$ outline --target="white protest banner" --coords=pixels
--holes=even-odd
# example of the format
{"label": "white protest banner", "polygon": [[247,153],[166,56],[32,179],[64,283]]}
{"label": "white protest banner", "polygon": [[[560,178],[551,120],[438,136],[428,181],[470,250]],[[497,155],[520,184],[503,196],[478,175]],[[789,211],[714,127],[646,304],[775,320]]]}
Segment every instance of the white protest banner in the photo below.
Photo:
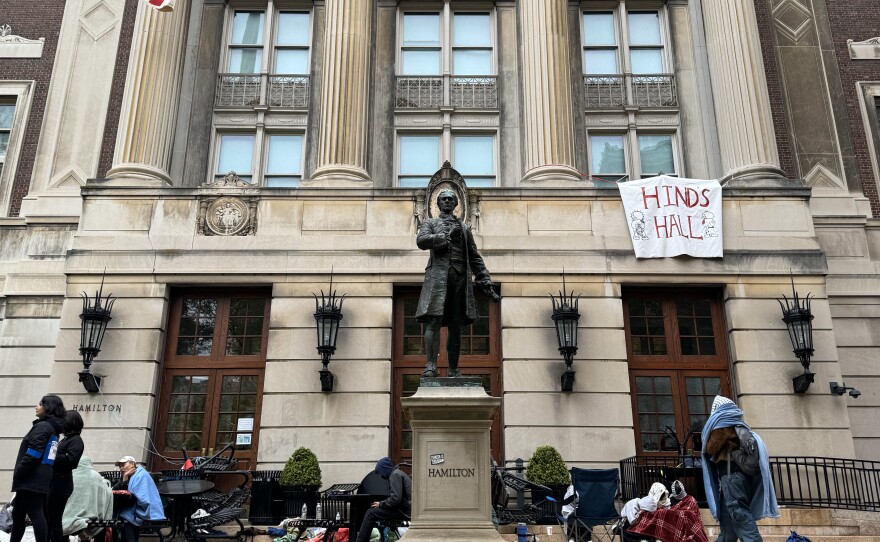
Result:
{"label": "white protest banner", "polygon": [[636,257],[641,258],[669,257],[684,254],[696,257],[723,257],[722,234],[722,190],[718,180],[703,180],[679,178],[663,175],[618,184]]}

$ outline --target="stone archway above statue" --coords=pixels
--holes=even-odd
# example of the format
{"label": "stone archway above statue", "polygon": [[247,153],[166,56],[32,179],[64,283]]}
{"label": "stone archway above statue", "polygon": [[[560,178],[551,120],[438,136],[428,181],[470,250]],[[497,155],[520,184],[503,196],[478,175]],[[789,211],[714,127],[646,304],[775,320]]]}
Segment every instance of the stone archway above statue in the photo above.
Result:
{"label": "stone archway above statue", "polygon": [[454,212],[457,218],[466,224],[471,225],[471,214],[469,210],[469,205],[468,189],[462,176],[451,165],[449,161],[445,161],[441,167],[431,178],[425,192],[424,208],[429,219],[439,215],[439,209],[437,205],[437,198],[440,192],[445,189],[452,189],[458,197],[458,205]]}

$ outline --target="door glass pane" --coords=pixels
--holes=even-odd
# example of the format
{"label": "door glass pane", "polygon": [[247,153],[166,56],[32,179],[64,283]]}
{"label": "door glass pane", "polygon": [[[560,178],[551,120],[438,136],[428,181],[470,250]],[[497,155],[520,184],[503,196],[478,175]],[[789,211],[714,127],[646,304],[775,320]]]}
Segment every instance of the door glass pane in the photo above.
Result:
{"label": "door glass pane", "polygon": [[490,21],[490,16],[486,13],[456,13],[453,17],[453,47],[491,47]]}
{"label": "door glass pane", "polygon": [[187,298],[182,300],[182,305],[176,353],[185,356],[210,356],[213,344],[214,326],[216,315],[217,299],[210,299]]}
{"label": "door glass pane", "polygon": [[[404,374],[402,377],[402,386],[401,397],[409,397],[415,394],[420,384],[420,375],[416,374]],[[411,451],[412,447],[412,429],[405,412],[401,409],[402,422],[401,449]]]}
{"label": "door glass pane", "polygon": [[215,447],[220,448],[229,443],[236,443],[236,450],[249,450],[253,447],[251,441],[254,427],[254,422],[258,384],[259,377],[255,375],[223,375],[221,383],[221,395],[217,415],[217,426],[215,442]]}
{"label": "door glass pane", "polygon": [[641,164],[641,171],[642,175],[656,175],[662,172],[669,175],[676,174],[673,156],[672,135],[638,135]]}
{"label": "door glass pane", "polygon": [[186,444],[188,450],[197,450],[202,447],[202,431],[204,419],[208,379],[208,375],[176,375],[172,377],[169,401],[168,419],[165,434],[165,449],[178,451]]}
{"label": "door glass pane", "polygon": [[691,355],[712,356],[716,355],[714,328],[711,313],[708,309],[708,300],[678,299],[676,303],[676,316],[678,321],[680,342],[683,355]]}
{"label": "door glass pane", "polygon": [[227,331],[226,355],[257,355],[261,354],[264,314],[266,298],[238,298],[231,301],[229,321]]}
{"label": "door glass pane", "polygon": [[675,449],[674,445],[663,431],[668,426],[672,432],[676,431],[671,383],[671,376],[636,376],[636,382],[637,414],[640,426],[640,440],[643,451],[666,451]]}
{"label": "door glass pane", "polygon": [[263,44],[263,31],[265,15],[264,11],[236,11],[233,17],[232,44],[240,45],[245,44],[250,45]]}
{"label": "door glass pane", "polygon": [[616,44],[616,39],[614,25],[614,17],[612,12],[590,12],[584,13],[583,20],[583,28],[584,44],[588,46],[605,45],[612,45]]}
{"label": "door glass pane", "polygon": [[440,75],[440,50],[427,49],[429,50],[404,50],[402,53],[402,60],[401,75]]}
{"label": "door glass pane", "polygon": [[632,12],[628,13],[628,28],[630,45],[661,45],[661,40],[659,14],[656,10],[649,12]]}
{"label": "door glass pane", "polygon": [[685,379],[687,393],[688,413],[690,425],[688,429],[693,429],[695,432],[701,430],[709,416],[711,405],[715,395],[721,393],[721,377],[710,377],[688,376]]}
{"label": "door glass pane", "polygon": [[622,174],[626,173],[626,167],[624,149],[624,135],[605,135],[601,136],[595,135],[591,137],[592,165],[592,173],[597,175],[608,174]]}
{"label": "door glass pane", "polygon": [[656,74],[663,73],[662,49],[631,49],[630,56],[633,74]]}
{"label": "door glass pane", "polygon": [[230,51],[230,55],[228,71],[231,73],[254,74],[260,72],[262,63],[262,48],[235,48]]}
{"label": "door glass pane", "polygon": [[589,75],[618,74],[617,53],[617,49],[588,49],[584,51],[584,59],[585,73]]}
{"label": "door glass pane", "polygon": [[309,74],[308,57],[308,49],[278,49],[276,52],[274,73],[279,74]]}
{"label": "door glass pane", "polygon": [[462,329],[462,334],[461,355],[490,355],[490,350],[489,331],[488,299],[481,297],[476,299],[477,318],[472,325]]}
{"label": "door glass pane", "polygon": [[278,34],[276,38],[276,44],[281,45],[309,46],[309,13],[301,12],[281,12],[278,17]]}
{"label": "door glass pane", "polygon": [[230,172],[234,172],[240,176],[249,180],[252,173],[252,164],[254,139],[255,135],[240,135],[226,134],[220,136],[221,138],[217,171],[217,175],[224,175]]}
{"label": "door glass pane", "polygon": [[465,76],[470,75],[476,76],[483,75],[489,75],[492,73],[491,66],[491,50],[471,49],[460,49],[453,52],[453,74]]}
{"label": "door glass pane", "polygon": [[662,313],[662,306],[659,300],[637,298],[627,300],[627,305],[629,316],[629,323],[632,351],[634,355],[667,355],[664,320]]}
{"label": "door glass pane", "polygon": [[424,355],[423,332],[423,325],[415,319],[415,313],[417,309],[418,299],[405,299],[403,303],[404,317],[403,342],[403,355]]}

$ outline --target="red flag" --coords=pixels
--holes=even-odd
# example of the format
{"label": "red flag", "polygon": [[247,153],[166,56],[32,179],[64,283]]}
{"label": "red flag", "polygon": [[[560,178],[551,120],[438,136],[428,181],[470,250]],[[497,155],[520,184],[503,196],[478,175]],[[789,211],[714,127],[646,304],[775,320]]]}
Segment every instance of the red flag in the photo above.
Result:
{"label": "red flag", "polygon": [[166,12],[172,11],[174,6],[175,0],[147,0],[148,4],[155,9],[159,11]]}
{"label": "red flag", "polygon": [[191,460],[189,459],[187,459],[184,464],[182,468],[182,470],[188,470],[193,468],[193,464]]}

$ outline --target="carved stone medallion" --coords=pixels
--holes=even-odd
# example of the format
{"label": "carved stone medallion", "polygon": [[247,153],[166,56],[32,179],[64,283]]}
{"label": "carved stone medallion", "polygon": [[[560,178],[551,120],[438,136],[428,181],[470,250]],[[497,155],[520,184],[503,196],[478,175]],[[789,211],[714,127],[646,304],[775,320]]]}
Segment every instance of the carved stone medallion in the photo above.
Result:
{"label": "carved stone medallion", "polygon": [[226,196],[211,200],[203,200],[201,203],[199,221],[199,232],[203,235],[238,236],[254,235],[256,227],[256,199],[247,198],[252,201],[247,201],[238,197]]}
{"label": "carved stone medallion", "polygon": [[437,198],[440,192],[445,189],[450,189],[455,192],[458,198],[458,205],[454,212],[455,216],[465,223],[469,223],[470,221],[468,190],[464,180],[460,174],[452,167],[449,161],[445,161],[440,169],[432,177],[429,182],[425,192],[425,208],[427,212],[427,218],[437,217],[440,213],[437,204]]}

